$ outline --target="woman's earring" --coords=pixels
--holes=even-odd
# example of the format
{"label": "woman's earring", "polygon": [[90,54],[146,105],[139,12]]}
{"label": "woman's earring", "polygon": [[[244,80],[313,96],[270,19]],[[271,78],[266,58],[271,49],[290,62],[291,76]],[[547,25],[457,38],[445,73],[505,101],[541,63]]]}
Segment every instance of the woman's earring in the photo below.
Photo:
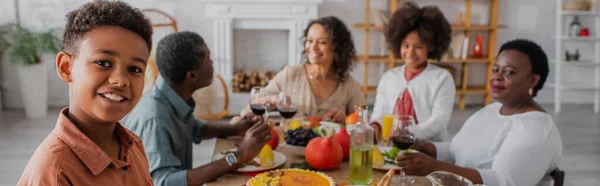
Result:
{"label": "woman's earring", "polygon": [[533,89],[531,87],[529,90],[529,95],[532,96],[533,94]]}

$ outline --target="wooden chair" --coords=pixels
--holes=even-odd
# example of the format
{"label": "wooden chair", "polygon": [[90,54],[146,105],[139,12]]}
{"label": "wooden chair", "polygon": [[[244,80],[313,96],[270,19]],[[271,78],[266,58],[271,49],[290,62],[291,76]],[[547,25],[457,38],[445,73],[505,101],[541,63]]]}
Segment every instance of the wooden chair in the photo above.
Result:
{"label": "wooden chair", "polygon": [[[154,47],[163,37],[172,33],[178,32],[177,22],[175,18],[162,11],[155,9],[146,9],[142,11],[147,18],[150,19],[153,29],[153,43]],[[223,109],[219,112],[215,114],[206,115],[200,116],[196,116],[196,118],[204,120],[216,120],[224,117],[228,115],[228,110],[229,98],[227,85],[221,76],[215,74],[214,77],[219,83],[221,85],[224,96],[223,105]],[[149,72],[146,73],[151,73],[151,84],[153,85],[159,73],[158,69],[155,62],[154,53],[154,48],[153,53],[148,63]]]}
{"label": "wooden chair", "polygon": [[178,31],[178,27],[175,18],[162,11],[155,9],[146,9],[141,11],[151,22],[153,30],[153,34],[152,38],[153,42],[153,47],[151,56],[148,65],[153,80],[151,83],[153,84],[159,73],[155,61],[154,50],[157,43],[165,36]]}
{"label": "wooden chair", "polygon": [[550,174],[554,181],[554,186],[563,186],[564,184],[565,172],[557,167],[557,168],[553,170]]}
{"label": "wooden chair", "polygon": [[228,111],[229,97],[227,85],[221,76],[215,74],[213,79],[217,80],[222,88],[222,92],[224,96],[223,99],[223,107],[221,111],[217,113],[213,114],[201,115],[195,115],[196,118],[207,121],[216,120],[223,118],[229,115]]}

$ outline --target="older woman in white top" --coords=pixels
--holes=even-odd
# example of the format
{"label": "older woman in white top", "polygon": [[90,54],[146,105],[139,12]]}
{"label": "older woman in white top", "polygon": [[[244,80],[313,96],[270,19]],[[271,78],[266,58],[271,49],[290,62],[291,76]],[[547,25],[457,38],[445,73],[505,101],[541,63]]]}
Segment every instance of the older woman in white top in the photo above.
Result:
{"label": "older woman in white top", "polygon": [[427,6],[420,8],[413,3],[407,3],[393,15],[385,35],[391,50],[395,52],[396,57],[404,58],[405,65],[390,70],[383,75],[378,86],[375,104],[371,119],[372,123],[379,123],[384,115],[388,114],[395,115],[411,115],[415,120],[417,125],[409,129],[417,137],[434,141],[448,141],[450,137],[447,128],[454,105],[456,89],[453,78],[448,71],[435,65],[428,63],[427,59],[439,59],[448,47],[451,39],[451,26],[437,7]]}
{"label": "older woman in white top", "polygon": [[560,135],[551,116],[544,111],[533,99],[536,94],[543,86],[549,71],[547,55],[536,43],[520,39],[507,42],[501,48],[493,68],[493,72],[489,80],[492,87],[492,95],[498,102],[489,105],[472,115],[450,142],[434,143],[418,140],[411,146],[422,153],[405,153],[397,156],[397,163],[405,169],[408,174],[417,175],[425,175],[435,171],[448,171],[462,176],[478,184],[484,184],[490,186],[518,186],[551,185],[552,181],[549,173],[556,168],[562,153],[562,144]]}

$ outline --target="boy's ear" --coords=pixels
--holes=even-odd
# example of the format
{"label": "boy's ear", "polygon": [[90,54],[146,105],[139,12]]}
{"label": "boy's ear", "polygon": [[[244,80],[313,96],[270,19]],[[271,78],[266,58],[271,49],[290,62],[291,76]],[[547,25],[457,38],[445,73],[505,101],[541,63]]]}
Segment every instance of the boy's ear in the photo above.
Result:
{"label": "boy's ear", "polygon": [[68,83],[72,82],[71,73],[72,66],[73,62],[72,56],[62,51],[57,54],[56,61],[56,67],[58,75],[62,80]]}

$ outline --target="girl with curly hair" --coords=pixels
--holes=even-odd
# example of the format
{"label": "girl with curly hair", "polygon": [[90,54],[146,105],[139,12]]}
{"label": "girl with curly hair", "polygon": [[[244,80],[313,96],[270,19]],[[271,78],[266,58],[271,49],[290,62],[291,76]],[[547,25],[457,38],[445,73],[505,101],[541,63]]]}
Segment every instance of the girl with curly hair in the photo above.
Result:
{"label": "girl with curly hair", "polygon": [[[354,106],[366,102],[359,86],[361,85],[348,74],[355,62],[356,51],[353,42],[350,31],[341,20],[333,16],[328,16],[310,22],[304,32],[304,45],[303,58],[305,64],[298,66],[288,66],[278,73],[268,84],[265,88],[265,94],[274,94],[269,101],[273,101],[277,98],[275,95],[281,92],[289,96],[292,96],[294,101],[298,104],[297,117],[307,116],[320,118],[338,123],[343,123],[347,115],[354,112]],[[242,112],[242,116],[250,112],[249,107]]]}
{"label": "girl with curly hair", "polygon": [[439,60],[448,47],[451,39],[451,26],[438,8],[433,6],[427,6],[420,8],[414,3],[408,2],[394,13],[385,32],[385,36],[390,48],[396,57],[404,60],[405,64],[390,70],[383,74],[378,86],[374,109],[371,120],[377,126],[384,115],[411,115],[417,125],[408,129],[415,137],[434,141],[445,141],[449,140],[447,128],[451,115],[455,98],[455,85],[452,75],[446,70],[430,63],[428,59]]}

